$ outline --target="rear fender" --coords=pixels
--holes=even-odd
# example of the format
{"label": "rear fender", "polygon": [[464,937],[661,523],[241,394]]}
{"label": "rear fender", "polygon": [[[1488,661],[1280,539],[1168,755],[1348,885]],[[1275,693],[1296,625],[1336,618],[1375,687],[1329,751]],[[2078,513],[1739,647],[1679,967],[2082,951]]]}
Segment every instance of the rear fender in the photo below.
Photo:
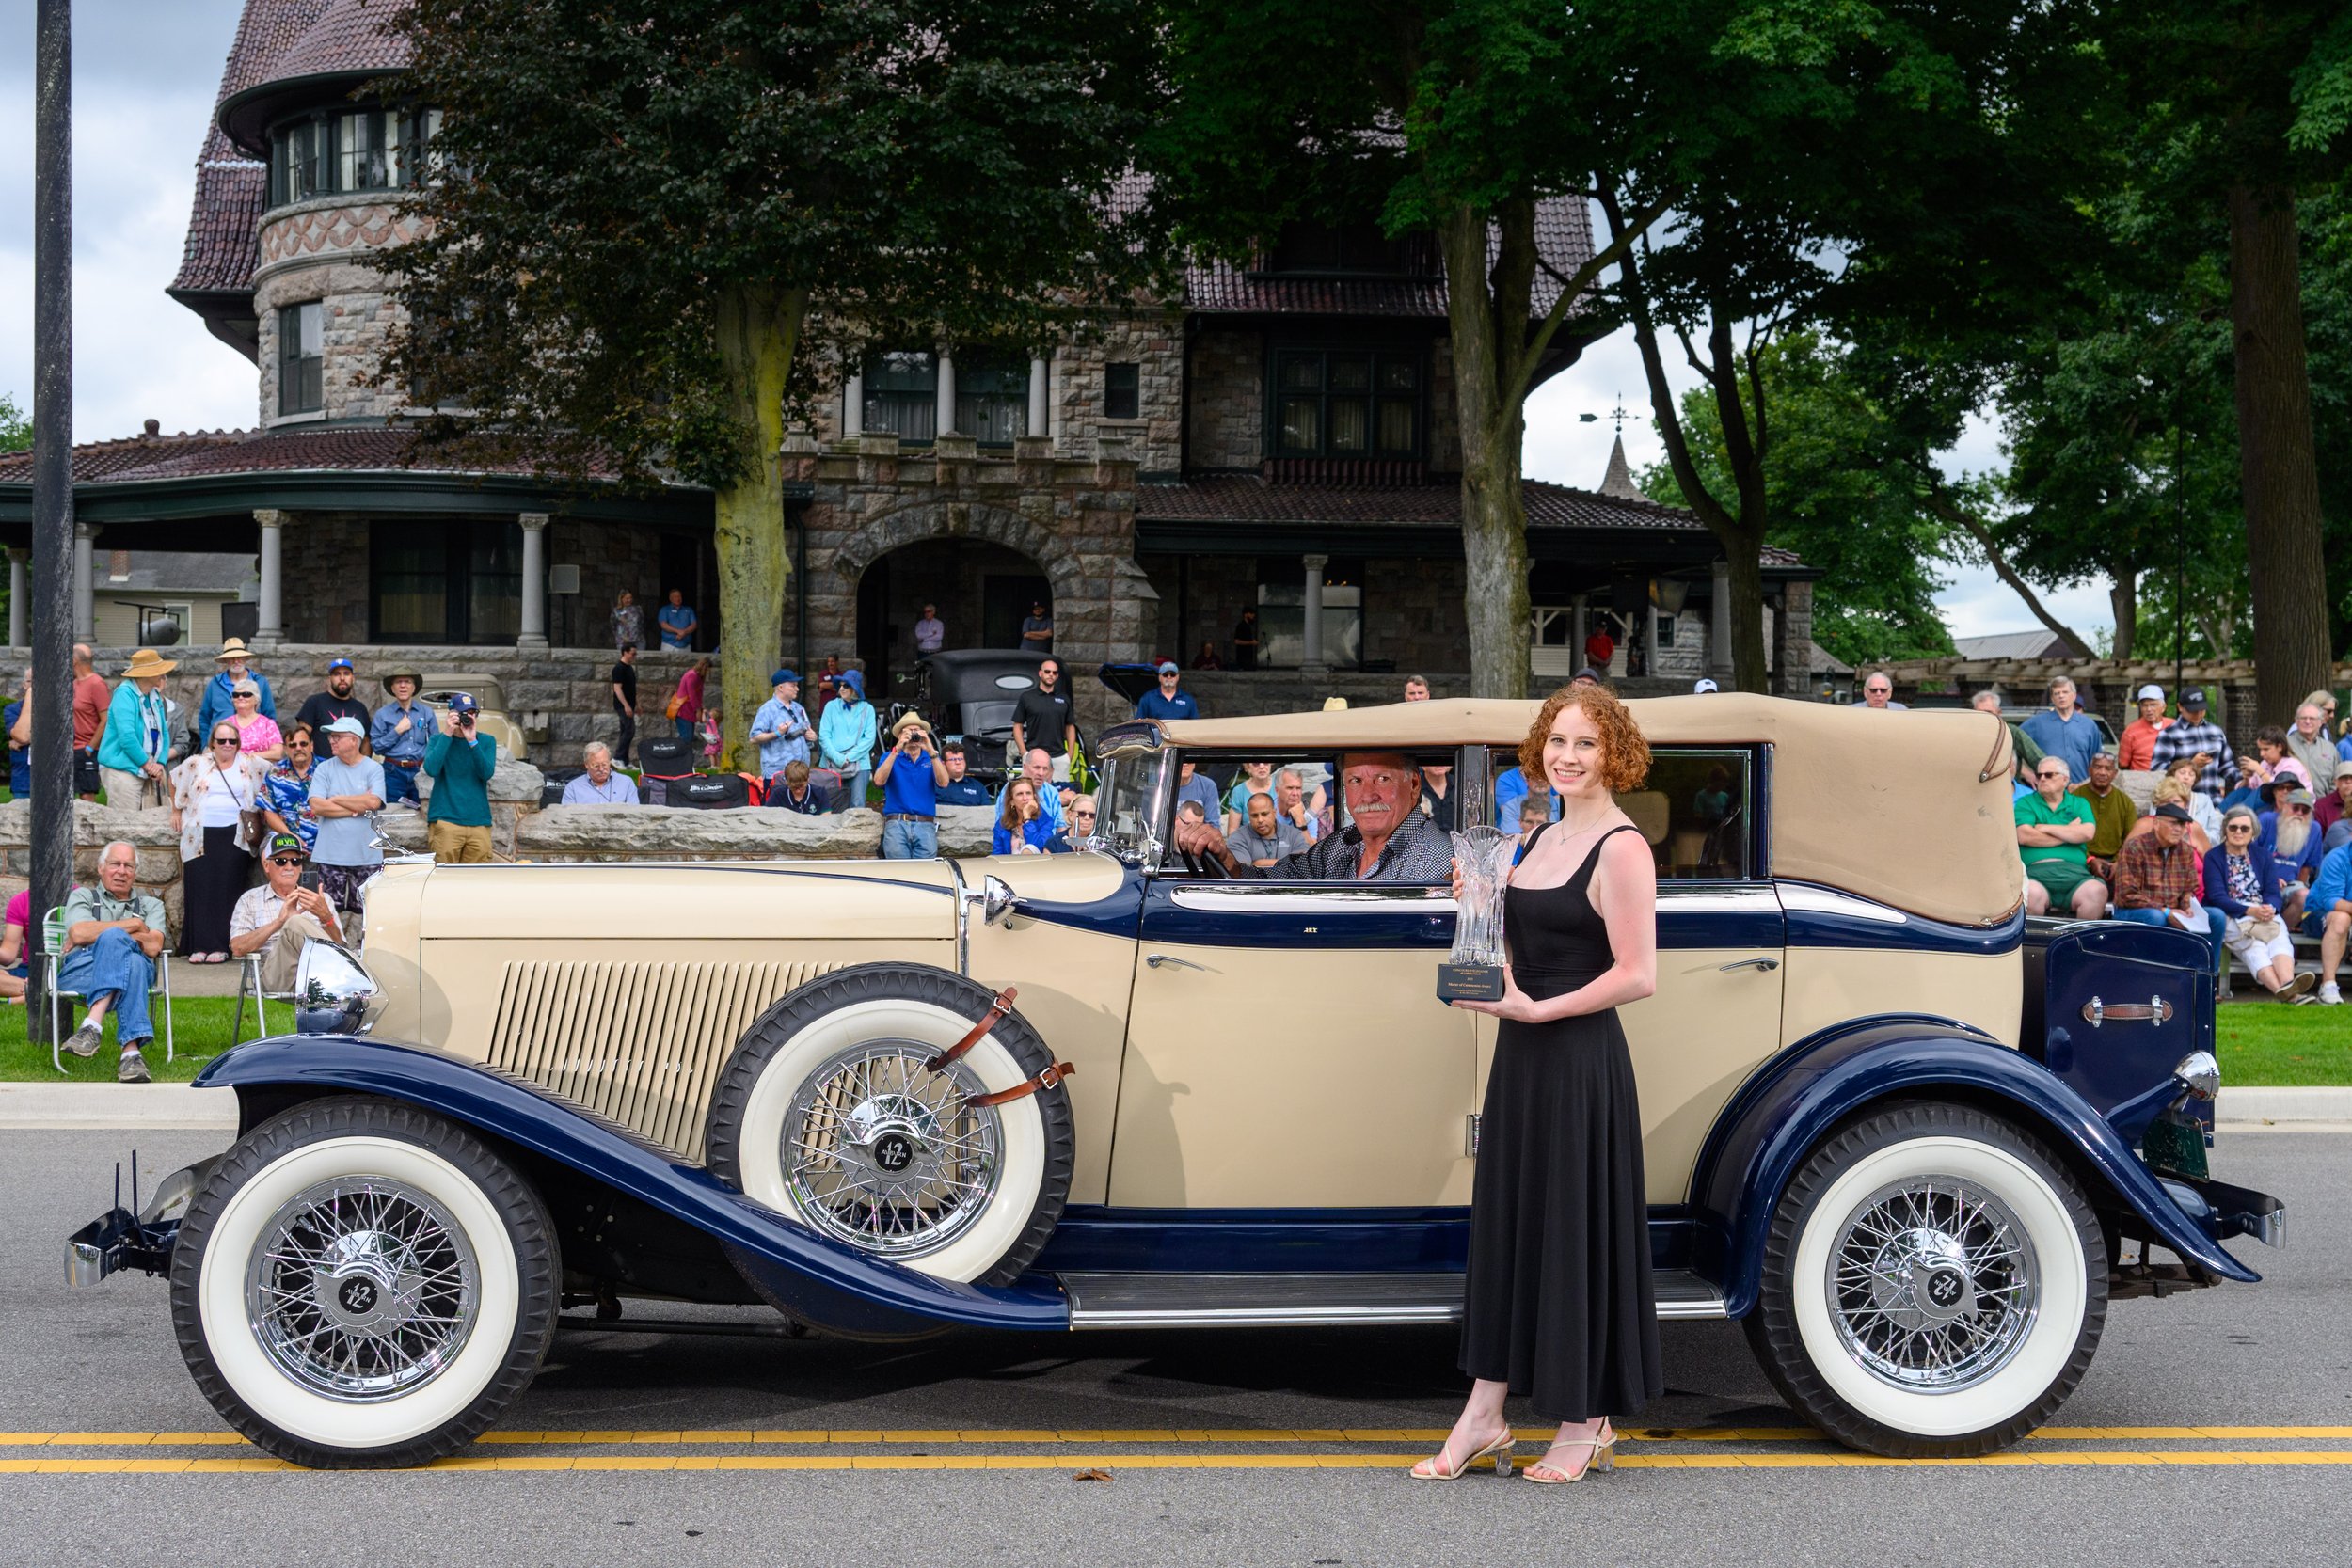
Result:
{"label": "rear fender", "polygon": [[1801,1163],[1837,1124],[1876,1102],[1949,1096],[1996,1107],[2072,1155],[2077,1167],[2105,1185],[2106,1199],[2136,1213],[2161,1243],[2211,1274],[2244,1283],[2260,1278],[2202,1232],[2144,1165],[2121,1132],[2074,1090],[2038,1062],[1956,1021],[1900,1015],[1854,1021],[1801,1042],[1769,1063],[1727,1103],[1702,1150],[1692,1186],[1700,1229],[1700,1264],[1724,1290],[1728,1316],[1745,1316],[1756,1303],[1766,1239],[1773,1211]]}
{"label": "rear fender", "polygon": [[1048,1287],[992,1287],[944,1281],[829,1241],[751,1200],[700,1167],[687,1165],[623,1128],[534,1085],[425,1050],[348,1036],[282,1037],[242,1046],[219,1057],[198,1077],[198,1085],[236,1088],[246,1128],[294,1101],[332,1094],[367,1094],[432,1110],[564,1167],[711,1237],[755,1266],[778,1305],[812,1325],[852,1338],[898,1338],[958,1324],[1038,1332],[1069,1327],[1067,1301]]}

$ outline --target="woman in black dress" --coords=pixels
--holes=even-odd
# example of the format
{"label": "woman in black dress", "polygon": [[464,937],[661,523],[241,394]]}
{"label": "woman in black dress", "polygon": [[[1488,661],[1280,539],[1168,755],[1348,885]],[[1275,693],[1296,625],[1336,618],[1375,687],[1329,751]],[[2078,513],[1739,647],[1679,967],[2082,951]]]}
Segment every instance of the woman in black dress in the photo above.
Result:
{"label": "woman in black dress", "polygon": [[1649,751],[1623,703],[1600,687],[1572,686],[1545,704],[1519,753],[1526,777],[1547,779],[1561,800],[1561,818],[1528,834],[1505,895],[1506,995],[1497,1003],[1458,1003],[1502,1019],[1486,1095],[1473,1191],[1461,1369],[1476,1381],[1441,1453],[1413,1467],[1416,1479],[1453,1479],[1481,1457],[1507,1474],[1513,1447],[1505,1397],[1530,1395],[1538,1415],[1560,1425],[1549,1450],[1526,1477],[1554,1484],[1612,1468],[1615,1433],[1609,1418],[1634,1415],[1663,1389],[1656,1328],[1638,1107],[1629,1053],[1614,1009],[1656,990],[1656,881],[1650,848],[1612,797],[1639,785],[1647,772]]}

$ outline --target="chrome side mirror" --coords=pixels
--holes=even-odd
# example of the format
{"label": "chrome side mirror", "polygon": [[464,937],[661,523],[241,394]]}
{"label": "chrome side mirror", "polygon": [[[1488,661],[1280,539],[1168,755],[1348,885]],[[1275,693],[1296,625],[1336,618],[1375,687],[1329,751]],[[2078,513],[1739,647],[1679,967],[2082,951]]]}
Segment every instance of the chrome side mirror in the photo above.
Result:
{"label": "chrome side mirror", "polygon": [[305,942],[298,963],[294,1002],[296,1032],[304,1035],[364,1034],[372,1027],[374,1010],[382,995],[381,987],[354,953],[339,944],[312,938]]}
{"label": "chrome side mirror", "polygon": [[984,878],[981,897],[984,924],[991,926],[998,925],[1017,910],[1019,901],[1012,889],[1000,878],[992,874]]}

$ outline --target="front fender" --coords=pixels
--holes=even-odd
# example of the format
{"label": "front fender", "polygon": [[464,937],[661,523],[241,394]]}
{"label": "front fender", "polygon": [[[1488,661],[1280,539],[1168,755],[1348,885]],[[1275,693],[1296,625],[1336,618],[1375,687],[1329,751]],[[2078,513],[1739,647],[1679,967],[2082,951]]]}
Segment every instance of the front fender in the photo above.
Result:
{"label": "front fender", "polygon": [[1781,1196],[1804,1159],[1839,1121],[1871,1102],[1958,1090],[2003,1103],[2026,1126],[2065,1146],[2104,1180],[2113,1197],[2140,1216],[2163,1244],[2202,1268],[2230,1280],[2251,1283],[2260,1277],[2208,1237],[2165,1191],[2120,1132],[2075,1091],[2035,1060],[1952,1021],[1921,1016],[1856,1021],[1802,1042],[1765,1066],[1725,1107],[1701,1153],[1692,1186],[1710,1273],[1719,1273],[1729,1316],[1742,1317],[1756,1307],[1767,1232]]}
{"label": "front fender", "polygon": [[1068,1329],[1068,1302],[1056,1291],[1019,1284],[999,1288],[943,1281],[820,1237],[745,1196],[700,1167],[685,1165],[622,1127],[532,1085],[425,1049],[342,1036],[296,1036],[252,1042],[221,1055],[197,1077],[198,1085],[234,1087],[247,1108],[285,1095],[365,1094],[425,1108],[558,1163],[708,1235],[763,1265],[762,1281],[793,1314],[817,1326],[855,1338],[893,1338],[960,1325],[1034,1331]]}

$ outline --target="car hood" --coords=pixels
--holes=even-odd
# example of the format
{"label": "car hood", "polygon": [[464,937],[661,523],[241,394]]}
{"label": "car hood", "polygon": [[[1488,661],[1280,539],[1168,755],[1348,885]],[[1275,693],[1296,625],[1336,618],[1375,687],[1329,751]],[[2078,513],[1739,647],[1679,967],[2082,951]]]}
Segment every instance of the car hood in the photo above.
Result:
{"label": "car hood", "polygon": [[419,935],[423,940],[596,940],[831,939],[843,941],[952,937],[955,927],[954,874],[944,862],[810,862],[538,863],[436,866],[425,879]]}

